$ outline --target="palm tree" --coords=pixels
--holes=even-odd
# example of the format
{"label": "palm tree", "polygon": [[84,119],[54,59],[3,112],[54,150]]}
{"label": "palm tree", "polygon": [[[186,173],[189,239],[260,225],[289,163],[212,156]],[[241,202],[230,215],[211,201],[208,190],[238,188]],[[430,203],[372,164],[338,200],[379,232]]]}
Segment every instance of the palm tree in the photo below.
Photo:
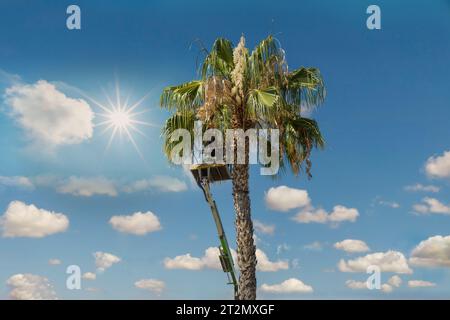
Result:
{"label": "palm tree", "polygon": [[[206,56],[201,66],[199,79],[179,85],[167,87],[162,93],[160,103],[162,107],[174,112],[166,122],[163,131],[165,141],[164,150],[169,158],[177,142],[171,141],[172,133],[177,129],[181,128],[193,131],[194,121],[201,120],[206,128],[228,129],[279,128],[280,166],[284,170],[288,165],[296,176],[303,167],[309,179],[311,167],[310,154],[314,147],[323,147],[324,142],[316,121],[302,116],[305,109],[309,109],[319,105],[324,101],[325,89],[319,69],[302,67],[289,72],[284,52],[276,39],[270,36],[259,43],[250,54],[245,46],[245,39],[243,35],[235,49],[231,42],[222,38],[217,39]],[[232,185],[235,214],[235,223],[237,242],[238,263],[240,274],[237,300],[256,300],[256,260],[249,192],[249,165],[247,160],[246,164],[232,164]],[[245,157],[249,157],[248,140]]]}

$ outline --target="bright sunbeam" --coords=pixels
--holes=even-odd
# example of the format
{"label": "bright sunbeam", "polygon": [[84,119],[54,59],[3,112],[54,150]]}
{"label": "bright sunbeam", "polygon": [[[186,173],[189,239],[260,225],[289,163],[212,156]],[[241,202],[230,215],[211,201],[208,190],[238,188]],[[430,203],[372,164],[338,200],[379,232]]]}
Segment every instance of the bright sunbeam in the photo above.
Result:
{"label": "bright sunbeam", "polygon": [[95,104],[100,107],[103,111],[102,113],[98,113],[96,114],[104,119],[95,125],[104,128],[103,133],[110,132],[111,134],[105,150],[109,149],[114,140],[117,135],[121,136],[126,136],[142,159],[143,156],[133,136],[133,133],[137,133],[146,136],[137,126],[156,126],[150,123],[137,119],[138,116],[148,111],[148,110],[134,112],[142,103],[148,95],[147,94],[135,103],[131,105],[128,104],[128,98],[124,101],[121,100],[120,88],[118,82],[116,84],[116,99],[115,103],[105,92],[107,104],[109,105],[105,105],[89,97],[88,98]]}

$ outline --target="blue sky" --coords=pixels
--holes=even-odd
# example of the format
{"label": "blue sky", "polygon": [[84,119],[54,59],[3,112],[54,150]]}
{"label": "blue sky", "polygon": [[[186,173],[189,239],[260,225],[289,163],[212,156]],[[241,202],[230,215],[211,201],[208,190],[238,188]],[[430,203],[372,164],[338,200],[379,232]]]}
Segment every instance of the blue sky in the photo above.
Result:
{"label": "blue sky", "polygon": [[[313,179],[297,178],[288,173],[274,180],[259,175],[259,166],[253,166],[251,173],[252,216],[265,225],[276,226],[272,235],[257,231],[259,249],[265,253],[276,271],[258,271],[258,284],[272,286],[294,278],[313,288],[313,292],[287,292],[279,294],[259,289],[260,298],[331,299],[449,298],[450,292],[450,177],[449,110],[450,50],[450,3],[446,1],[377,1],[382,13],[382,30],[366,29],[366,9],[373,1],[245,1],[192,1],[188,4],[183,1],[77,1],[82,13],[82,30],[70,31],[65,27],[67,1],[34,1],[32,7],[28,2],[14,0],[0,3],[0,214],[3,218],[0,242],[0,299],[6,299],[30,290],[37,295],[40,283],[50,283],[59,298],[78,299],[232,298],[232,291],[222,271],[197,264],[199,270],[169,269],[164,261],[188,254],[201,259],[207,248],[218,246],[213,222],[201,192],[181,169],[170,165],[163,155],[159,128],[168,114],[157,105],[162,87],[196,78],[197,38],[208,48],[217,37],[225,37],[236,43],[243,32],[250,48],[272,32],[281,42],[291,69],[303,66],[316,66],[322,71],[327,90],[327,101],[311,115],[319,121],[326,140],[326,149],[313,154]],[[142,159],[127,139],[116,139],[106,151],[110,133],[101,134],[102,128],[83,128],[84,122],[69,122],[64,116],[84,119],[89,110],[99,114],[100,108],[79,92],[106,104],[105,92],[114,97],[115,79],[119,79],[122,95],[136,101],[149,92],[148,97],[137,110],[149,110],[138,118],[155,126],[141,126],[147,137],[133,135],[142,153]],[[59,231],[40,237],[29,237],[30,230],[8,230],[8,213],[18,214],[9,204],[18,200],[32,217],[37,211],[31,207],[64,214],[70,225],[58,219]],[[358,267],[377,254],[387,259],[389,250],[395,251],[394,272],[382,272],[382,283],[398,273],[403,283],[388,293],[381,290],[352,289],[346,280],[365,281],[367,274]],[[138,235],[117,231],[109,222],[112,216],[132,215],[137,212],[152,213],[158,218],[160,229]],[[265,198],[270,189],[282,186],[307,191],[310,201],[309,208],[298,204],[286,212],[271,209]],[[357,209],[359,215],[354,222],[328,223],[298,223],[292,219],[299,213],[322,208],[330,214],[337,205]],[[230,183],[213,187],[230,243],[234,247],[233,212]],[[82,290],[66,290],[67,265],[77,265],[85,272],[97,273],[95,280],[82,280]],[[352,253],[336,249],[333,245],[346,239],[363,240],[371,250]],[[96,268],[95,252],[109,253],[121,259],[100,273]],[[43,101],[65,109],[65,113],[44,113]],[[49,138],[41,131],[51,115],[60,123],[48,128]],[[33,285],[25,288],[13,275],[35,275],[25,279]],[[143,279],[158,280],[142,289],[134,284]],[[341,258],[354,268],[352,273],[337,266]],[[433,287],[420,287],[410,280],[429,281]],[[139,180],[145,180],[144,188],[131,188]],[[411,191],[404,188],[418,185],[427,190]],[[50,265],[48,259],[59,259],[62,264]],[[101,117],[96,115],[92,123],[100,123]],[[405,263],[412,272],[405,274]],[[38,109],[37,117],[29,114]]]}

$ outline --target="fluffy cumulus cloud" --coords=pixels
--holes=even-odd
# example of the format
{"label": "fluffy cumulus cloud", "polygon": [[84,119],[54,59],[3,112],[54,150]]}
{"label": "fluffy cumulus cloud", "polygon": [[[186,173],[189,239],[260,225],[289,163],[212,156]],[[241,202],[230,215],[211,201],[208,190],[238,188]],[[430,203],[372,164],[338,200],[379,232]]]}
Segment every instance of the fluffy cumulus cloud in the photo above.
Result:
{"label": "fluffy cumulus cloud", "polygon": [[413,272],[410,268],[408,264],[407,260],[404,255],[400,252],[390,250],[386,252],[380,252],[369,254],[368,255],[351,260],[347,260],[341,259],[338,264],[338,269],[342,272],[366,272],[367,268],[372,265],[378,266],[382,272],[387,272],[402,273],[409,274]]}
{"label": "fluffy cumulus cloud", "polygon": [[299,223],[329,223],[335,226],[342,222],[346,221],[355,222],[359,215],[358,209],[350,208],[340,205],[336,205],[330,213],[321,208],[316,208],[311,204],[311,200],[306,190],[296,189],[285,186],[271,187],[266,193],[265,198],[266,205],[273,210],[285,212],[296,208],[301,210],[292,219]]}
{"label": "fluffy cumulus cloud", "polygon": [[428,176],[434,178],[450,178],[450,151],[445,151],[442,155],[438,156],[433,156],[428,159],[425,165],[425,170]]}
{"label": "fluffy cumulus cloud", "polygon": [[48,265],[60,265],[62,263],[61,260],[57,259],[49,259],[48,263],[50,264]]}
{"label": "fluffy cumulus cloud", "polygon": [[62,145],[77,144],[92,137],[93,131],[93,122],[94,114],[89,105],[85,100],[67,97],[64,93],[60,91],[52,84],[44,80],[40,80],[33,84],[16,84],[11,87],[6,89],[4,98],[6,103],[11,109],[11,114],[18,124],[23,128],[30,139],[41,147],[53,148]]}
{"label": "fluffy cumulus cloud", "polygon": [[257,266],[257,270],[262,271],[269,272],[273,272],[281,270],[285,270],[289,268],[289,262],[286,260],[280,260],[272,262],[262,250],[258,249],[256,249]]}
{"label": "fluffy cumulus cloud", "polygon": [[99,272],[102,272],[109,268],[114,264],[118,263],[122,260],[120,258],[110,253],[102,252],[96,252],[94,253],[95,263],[96,267]]}
{"label": "fluffy cumulus cloud", "polygon": [[273,187],[269,189],[265,196],[265,200],[266,204],[270,209],[283,212],[288,211],[292,209],[304,207],[309,205],[311,201],[306,190],[291,188],[284,186],[277,187]]}
{"label": "fluffy cumulus cloud", "polygon": [[410,259],[410,263],[417,266],[428,267],[450,267],[450,236],[442,236],[438,235],[429,238],[419,243],[412,251]]}
{"label": "fluffy cumulus cloud", "polygon": [[425,185],[418,183],[417,184],[411,185],[406,186],[404,189],[409,192],[427,192],[436,193],[440,191],[440,188],[436,186],[432,185]]}
{"label": "fluffy cumulus cloud", "polygon": [[402,279],[397,275],[395,275],[393,276],[392,277],[388,279],[387,283],[393,287],[399,288],[402,283]]}
{"label": "fluffy cumulus cloud", "polygon": [[109,221],[109,222],[114,229],[124,233],[128,233],[136,235],[143,235],[160,230],[162,228],[159,220],[157,216],[149,211],[144,213],[138,212],[128,216],[124,215],[113,216]]}
{"label": "fluffy cumulus cloud", "polygon": [[64,214],[40,209],[33,204],[29,205],[19,201],[12,201],[9,205],[4,215],[0,217],[0,227],[3,237],[24,237],[41,238],[49,235],[66,231],[69,225],[69,220]]}
{"label": "fluffy cumulus cloud", "polygon": [[164,264],[165,268],[170,269],[176,269],[197,270],[201,270],[201,269],[205,268],[205,264],[203,260],[203,258],[194,257],[189,253],[186,254],[177,256],[173,258],[165,258],[164,260]]}
{"label": "fluffy cumulus cloud", "polygon": [[324,209],[318,208],[320,209],[309,208],[301,211],[294,216],[293,220],[299,223],[330,223],[336,225],[342,222],[348,221],[349,222],[355,222],[359,215],[358,209],[352,208],[348,208],[341,205],[336,205],[331,213],[327,213]]}
{"label": "fluffy cumulus cloud", "polygon": [[186,191],[188,188],[187,184],[183,181],[176,178],[165,176],[158,176],[151,179],[144,179],[135,181],[128,185],[123,188],[124,191],[128,193],[140,192],[145,191],[154,190],[162,192],[179,192]]}
{"label": "fluffy cumulus cloud", "polygon": [[386,284],[382,284],[380,289],[381,289],[382,292],[389,293],[393,291],[394,289],[390,284],[384,283]]}
{"label": "fluffy cumulus cloud", "polygon": [[253,224],[256,231],[262,234],[264,234],[273,235],[275,231],[275,225],[265,224],[258,220],[254,220],[254,222]]}
{"label": "fluffy cumulus cloud", "polygon": [[419,280],[409,280],[408,283],[408,287],[412,288],[427,287],[435,287],[436,285],[435,283],[427,281]]}
{"label": "fluffy cumulus cloud", "polygon": [[139,280],[134,283],[135,287],[141,289],[150,291],[154,293],[160,294],[165,288],[165,284],[163,281],[155,279],[143,279]]}
{"label": "fluffy cumulus cloud", "polygon": [[281,294],[294,293],[308,293],[313,292],[313,288],[310,286],[305,284],[300,280],[295,278],[291,278],[284,281],[279,284],[275,284],[271,285],[267,284],[262,284],[260,288],[261,291],[267,293]]}
{"label": "fluffy cumulus cloud", "polygon": [[[396,288],[400,286],[402,281],[400,277],[397,275],[395,275],[388,279],[387,283],[381,284],[380,288],[379,288],[382,292],[386,293],[390,293],[391,292]],[[367,281],[363,281],[347,280],[345,284],[348,288],[356,290],[365,289],[369,289],[369,287],[367,283]]]}
{"label": "fluffy cumulus cloud", "polygon": [[[194,257],[189,253],[171,258],[165,258],[164,263],[165,268],[170,269],[184,269],[189,270],[214,269],[221,269],[221,265],[219,259],[219,249],[216,247],[210,247],[205,250],[203,257],[197,258],[199,257]],[[235,251],[231,249],[232,256],[234,261],[237,261],[237,255]]]}
{"label": "fluffy cumulus cloud", "polygon": [[450,205],[447,205],[434,198],[427,197],[423,199],[422,198],[422,202],[413,206],[414,211],[419,214],[439,214],[450,215]]}
{"label": "fluffy cumulus cloud", "polygon": [[12,276],[7,280],[7,284],[10,289],[9,295],[11,299],[20,300],[52,300],[57,299],[55,292],[52,286],[49,282],[47,278],[38,275],[30,274],[17,274]]}
{"label": "fluffy cumulus cloud", "polygon": [[[216,247],[210,247],[204,251],[203,257],[194,257],[189,253],[171,258],[164,258],[164,265],[166,269],[183,269],[190,270],[213,269],[222,269],[219,259],[219,249]],[[289,268],[289,262],[284,260],[274,261],[270,261],[266,254],[262,250],[258,249],[256,251],[256,256],[258,261],[257,268],[258,271],[269,272],[274,272],[280,270],[284,270]],[[235,250],[231,249],[232,256],[234,261],[237,262],[237,255]]]}
{"label": "fluffy cumulus cloud", "polygon": [[82,277],[83,279],[88,280],[95,280],[96,278],[96,274],[92,272],[87,272],[83,274]]}
{"label": "fluffy cumulus cloud", "polygon": [[101,177],[77,177],[73,176],[66,180],[63,180],[57,183],[56,190],[58,193],[75,195],[73,196],[90,197],[96,195],[104,195],[114,197],[118,195],[118,192],[115,184],[112,180]]}
{"label": "fluffy cumulus cloud", "polygon": [[351,239],[347,239],[342,241],[341,241],[334,244],[334,248],[345,251],[345,252],[354,253],[365,252],[370,251],[369,247],[367,245],[364,241]]}
{"label": "fluffy cumulus cloud", "polygon": [[28,177],[20,176],[14,176],[10,177],[4,176],[0,176],[0,186],[12,187],[16,187],[26,189],[33,189],[34,187],[33,183],[32,182]]}

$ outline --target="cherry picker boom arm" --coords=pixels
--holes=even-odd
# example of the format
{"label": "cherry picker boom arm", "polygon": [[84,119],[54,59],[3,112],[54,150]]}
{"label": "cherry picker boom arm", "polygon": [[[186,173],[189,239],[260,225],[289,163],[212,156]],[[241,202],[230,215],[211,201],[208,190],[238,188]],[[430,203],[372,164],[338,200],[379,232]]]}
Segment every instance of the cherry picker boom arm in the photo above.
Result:
{"label": "cherry picker boom arm", "polygon": [[221,244],[219,247],[220,252],[219,257],[222,268],[225,273],[227,273],[228,279],[229,280],[228,284],[232,284],[234,287],[234,294],[236,298],[238,291],[238,286],[236,276],[234,269],[233,257],[232,256],[223,227],[217,207],[215,202],[210,191],[209,184],[209,179],[206,177],[201,177],[199,183],[198,183],[204,194],[205,198],[210,206],[211,211],[215,222],[219,238]]}

